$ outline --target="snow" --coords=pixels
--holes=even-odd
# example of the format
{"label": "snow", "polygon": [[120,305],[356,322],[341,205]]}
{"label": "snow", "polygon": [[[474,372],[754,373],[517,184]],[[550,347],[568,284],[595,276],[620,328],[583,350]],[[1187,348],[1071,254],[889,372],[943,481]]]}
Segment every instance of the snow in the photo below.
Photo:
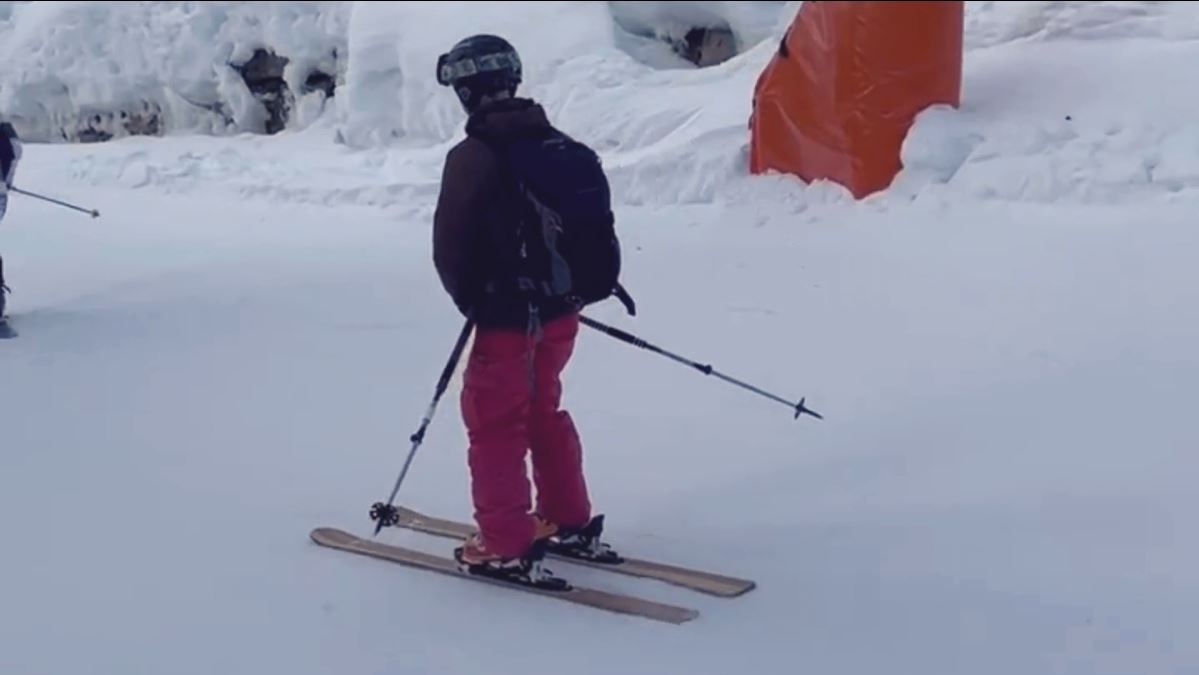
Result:
{"label": "snow", "polygon": [[[1195,634],[1199,593],[1192,382],[1199,376],[1195,209],[1199,196],[1199,99],[1191,86],[1199,12],[1179,3],[969,3],[963,109],[925,111],[904,148],[905,170],[892,190],[855,203],[838,186],[745,174],[749,90],[777,43],[773,36],[716,68],[658,68],[632,53],[608,3],[557,3],[488,15],[420,4],[263,3],[217,15],[192,3],[66,3],[0,4],[0,51],[70,34],[52,15],[104,26],[168,26],[249,47],[236,29],[271,15],[309,35],[345,35],[344,91],[303,125],[273,137],[181,126],[163,138],[26,146],[20,185],[102,211],[99,220],[16,195],[0,233],[18,340],[0,343],[0,502],[10,540],[0,560],[0,672],[205,675],[536,672],[567,667],[574,673],[755,672],[1129,675],[1199,672]],[[495,28],[510,37],[530,62],[528,87],[563,127],[599,147],[612,174],[638,318],[607,303],[590,314],[774,392],[806,401],[827,419],[794,421],[782,407],[589,331],[567,375],[567,402],[582,430],[595,504],[607,514],[612,542],[632,554],[754,578],[760,588],[733,601],[557,564],[579,582],[698,608],[701,618],[680,628],[607,614],[316,548],[306,534],[320,524],[369,533],[368,507],[389,490],[460,324],[431,267],[428,227],[442,160],[462,121],[449,92],[432,85],[432,56],[465,32]],[[403,503],[461,520],[470,516],[456,378],[400,495]],[[77,98],[136,88],[138,68],[181,83],[209,78],[136,56],[128,38],[93,52],[121,70],[111,83],[69,88]],[[45,51],[15,60],[0,78],[0,109],[37,112],[46,73],[61,72]],[[444,554],[451,542],[389,530],[381,539]],[[312,60],[329,43],[307,42]]]}

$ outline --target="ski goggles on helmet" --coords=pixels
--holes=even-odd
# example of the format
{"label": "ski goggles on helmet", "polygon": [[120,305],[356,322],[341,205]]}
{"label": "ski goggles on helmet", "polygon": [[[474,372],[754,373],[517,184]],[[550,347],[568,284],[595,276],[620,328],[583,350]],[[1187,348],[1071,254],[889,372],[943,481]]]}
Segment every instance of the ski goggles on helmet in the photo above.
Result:
{"label": "ski goggles on helmet", "polygon": [[457,57],[452,62],[453,54],[444,54],[439,57],[437,67],[437,82],[444,86],[448,86],[462,79],[476,75],[497,72],[507,72],[519,78],[521,70],[521,63],[518,55],[514,52],[498,52],[498,53],[475,56]]}

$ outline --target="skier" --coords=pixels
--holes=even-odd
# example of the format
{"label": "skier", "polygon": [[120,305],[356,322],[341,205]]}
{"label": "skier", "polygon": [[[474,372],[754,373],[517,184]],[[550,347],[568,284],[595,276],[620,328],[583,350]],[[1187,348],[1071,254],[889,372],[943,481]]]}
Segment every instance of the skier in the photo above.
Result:
{"label": "skier", "polygon": [[[580,437],[569,413],[561,409],[561,374],[571,358],[580,325],[580,306],[613,293],[625,298],[615,281],[617,248],[614,234],[576,259],[568,253],[550,253],[542,271],[561,261],[573,264],[571,283],[577,288],[593,277],[601,291],[587,300],[529,290],[558,283],[521,267],[553,238],[532,221],[545,217],[545,203],[533,211],[515,179],[517,162],[525,172],[523,186],[548,179],[566,187],[573,180],[606,200],[608,193],[597,158],[589,149],[562,134],[549,122],[541,104],[515,95],[523,75],[519,55],[504,38],[477,34],[459,42],[438,61],[438,82],[453,89],[468,115],[465,138],[446,155],[433,230],[433,258],[441,283],[459,310],[475,321],[475,340],[467,361],[460,403],[469,443],[468,462],[477,533],[454,552],[461,568],[474,573],[538,583],[538,576],[553,577],[539,565],[546,551],[615,562],[619,557],[601,540],[603,517],[593,517],[584,469]],[[534,510],[524,458],[530,454],[537,498]],[[521,227],[538,227],[537,236],[525,240]],[[537,152],[551,146],[559,152],[551,160]],[[610,217],[606,201],[602,202],[603,217]]]}
{"label": "skier", "polygon": [[[22,148],[16,133],[11,124],[7,122],[0,122],[0,223],[6,214],[8,190],[12,187],[17,163],[21,156]],[[10,290],[5,284],[3,269],[3,259],[0,255],[0,324],[5,323],[6,295]],[[0,331],[7,332],[2,324],[0,326]]]}

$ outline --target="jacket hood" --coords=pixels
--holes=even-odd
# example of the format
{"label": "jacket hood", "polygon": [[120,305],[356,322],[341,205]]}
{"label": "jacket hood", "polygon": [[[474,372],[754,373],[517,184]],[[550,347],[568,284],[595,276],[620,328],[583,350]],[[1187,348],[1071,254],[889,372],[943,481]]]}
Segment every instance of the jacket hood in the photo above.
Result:
{"label": "jacket hood", "polygon": [[528,99],[515,98],[491,102],[471,115],[465,128],[468,135],[485,139],[505,139],[536,134],[551,128],[547,115],[541,105]]}

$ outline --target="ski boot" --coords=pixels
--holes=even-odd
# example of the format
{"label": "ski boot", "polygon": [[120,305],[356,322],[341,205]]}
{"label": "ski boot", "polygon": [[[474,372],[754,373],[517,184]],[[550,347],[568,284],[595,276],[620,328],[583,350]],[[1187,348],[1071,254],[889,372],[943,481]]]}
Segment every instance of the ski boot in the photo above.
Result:
{"label": "ski boot", "polygon": [[605,516],[599,514],[584,526],[575,528],[557,527],[554,532],[544,539],[547,551],[559,556],[606,564],[622,564],[624,560],[612,547],[601,541]]}
{"label": "ski boot", "polygon": [[483,576],[510,583],[514,583],[550,591],[566,591],[571,590],[570,584],[563,579],[554,576],[552,572],[543,566],[545,554],[545,540],[536,541],[523,556],[504,558],[488,551],[480,536],[475,533],[464,544],[453,551],[460,571],[474,575]]}

